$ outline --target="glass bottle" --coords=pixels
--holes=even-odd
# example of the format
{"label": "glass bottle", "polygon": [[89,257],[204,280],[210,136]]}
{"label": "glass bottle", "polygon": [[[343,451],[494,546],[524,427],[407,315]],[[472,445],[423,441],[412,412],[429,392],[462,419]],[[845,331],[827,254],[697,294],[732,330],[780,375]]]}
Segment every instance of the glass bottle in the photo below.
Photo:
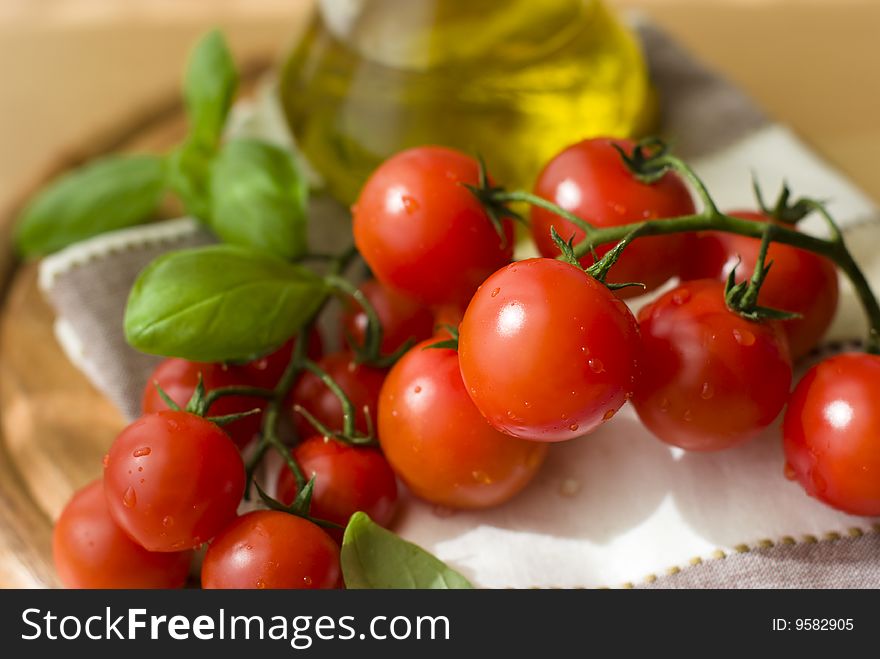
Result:
{"label": "glass bottle", "polygon": [[657,106],[637,41],[598,0],[319,0],[315,17],[284,65],[279,89],[287,120],[303,153],[324,178],[329,192],[341,201],[351,204],[369,173],[386,157],[405,148],[425,144],[447,145],[484,157],[494,180],[508,187],[530,187],[542,164],[563,147],[591,135],[632,136],[652,130]]}

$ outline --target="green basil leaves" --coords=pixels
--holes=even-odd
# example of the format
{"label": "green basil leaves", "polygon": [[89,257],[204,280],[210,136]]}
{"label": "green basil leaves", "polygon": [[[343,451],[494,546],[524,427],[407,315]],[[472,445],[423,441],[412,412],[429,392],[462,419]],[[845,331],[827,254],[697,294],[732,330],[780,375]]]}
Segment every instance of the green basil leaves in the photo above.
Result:
{"label": "green basil leaves", "polygon": [[469,589],[473,586],[460,574],[426,551],[376,524],[362,511],[353,515],[345,531],[341,553],[341,562],[346,588],[351,589]]}
{"label": "green basil leaves", "polygon": [[30,201],[19,218],[16,233],[17,248],[24,257],[32,257],[50,253],[78,241],[106,232],[141,223],[155,212],[161,200],[165,186],[165,161],[162,157],[147,155],[108,157],[94,162],[64,175],[45,188]]}
{"label": "green basil leaves", "polygon": [[251,139],[231,140],[223,146],[213,164],[211,174],[211,227],[223,241],[267,251],[286,259],[295,260],[307,252],[306,213],[307,185],[292,153],[271,144]]}
{"label": "green basil leaves", "polygon": [[218,245],[169,253],[156,259],[140,274],[131,291],[126,311],[124,325],[127,341],[135,348],[144,352],[203,362],[217,362],[249,359],[278,347],[301,328],[319,308],[327,294],[327,286],[321,278],[305,268],[277,259],[265,253],[229,245]]}
{"label": "green basil leaves", "polygon": [[221,32],[217,30],[213,30],[201,38],[192,52],[188,64],[184,80],[184,97],[190,124],[189,132],[191,140],[204,145],[214,146],[219,142],[238,83],[238,77],[232,57]]}

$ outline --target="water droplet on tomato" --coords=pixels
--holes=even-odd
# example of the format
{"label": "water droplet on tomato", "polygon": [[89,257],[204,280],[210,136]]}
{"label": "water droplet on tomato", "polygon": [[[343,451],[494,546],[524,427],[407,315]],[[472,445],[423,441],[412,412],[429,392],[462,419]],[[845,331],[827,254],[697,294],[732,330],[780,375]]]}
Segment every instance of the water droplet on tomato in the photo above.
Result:
{"label": "water droplet on tomato", "polygon": [[313,581],[311,577],[307,575],[303,577],[303,583],[306,587],[310,587],[312,585]]}
{"label": "water droplet on tomato", "polygon": [[746,329],[733,329],[732,333],[735,339],[740,345],[748,347],[754,344],[756,340],[754,334],[750,331]]}
{"label": "water droplet on tomato", "polygon": [[703,383],[700,395],[702,399],[707,400],[711,399],[714,395],[714,386],[708,381]]}
{"label": "water droplet on tomato", "polygon": [[407,195],[403,195],[401,198],[402,203],[405,210],[408,214],[410,214],[418,210],[420,206],[418,202],[414,197]]}
{"label": "water droplet on tomato", "polygon": [[572,478],[566,478],[561,481],[559,487],[559,495],[566,497],[573,497],[581,490],[581,482]]}
{"label": "water droplet on tomato", "polygon": [[265,589],[266,587],[265,581],[261,578],[256,580],[256,585],[255,583],[257,589]]}
{"label": "water droplet on tomato", "polygon": [[692,410],[688,409],[684,411],[683,417],[684,421],[688,422],[692,421],[693,417]]}
{"label": "water droplet on tomato", "polygon": [[132,509],[136,506],[137,502],[137,498],[136,493],[133,488],[129,486],[124,493],[122,499],[123,505],[128,508]]}
{"label": "water droplet on tomato", "polygon": [[490,292],[490,297],[494,298],[495,297],[500,293],[500,288],[495,287],[497,288],[493,289],[491,293]]}
{"label": "water droplet on tomato", "polygon": [[671,406],[671,402],[668,400],[670,399],[663,397],[660,402],[659,407],[662,412],[668,412]]}
{"label": "water droplet on tomato", "polygon": [[493,481],[491,477],[485,472],[480,470],[476,470],[472,472],[472,476],[475,481],[482,484],[487,485],[491,484]]}
{"label": "water droplet on tomato", "polygon": [[603,416],[603,420],[606,421],[610,420],[615,414],[617,410],[611,409],[610,409],[605,412]]}
{"label": "water droplet on tomato", "polygon": [[525,408],[529,408],[531,407],[531,403],[527,401],[524,401],[523,404]]}
{"label": "water droplet on tomato", "polygon": [[578,430],[579,426],[577,423],[573,423],[569,425],[568,428],[570,431],[574,432]]}
{"label": "water droplet on tomato", "polygon": [[674,305],[679,306],[683,305],[690,299],[691,295],[690,291],[686,289],[682,289],[673,293],[671,300]]}
{"label": "water droplet on tomato", "polygon": [[172,516],[165,516],[162,521],[162,524],[165,529],[169,529],[173,527],[174,523],[174,520]]}
{"label": "water droplet on tomato", "polygon": [[139,457],[143,457],[147,456],[151,454],[151,447],[142,447],[133,451],[133,457],[137,458]]}
{"label": "water droplet on tomato", "polygon": [[591,358],[588,360],[588,364],[591,371],[597,374],[604,372],[604,365],[600,359],[596,358]]}
{"label": "water droplet on tomato", "polygon": [[796,479],[797,474],[794,468],[790,463],[786,462],[784,466],[784,470],[783,471],[785,478],[792,481]]}

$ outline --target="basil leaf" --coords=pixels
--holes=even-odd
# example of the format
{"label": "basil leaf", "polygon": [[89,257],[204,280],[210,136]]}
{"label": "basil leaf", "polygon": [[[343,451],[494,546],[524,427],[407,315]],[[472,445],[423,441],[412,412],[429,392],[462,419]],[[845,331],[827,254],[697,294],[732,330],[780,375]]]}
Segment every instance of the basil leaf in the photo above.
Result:
{"label": "basil leaf", "polygon": [[357,512],[351,518],[345,531],[341,553],[341,563],[346,589],[469,589],[473,587],[463,576],[426,551],[376,524],[364,512]]}
{"label": "basil leaf", "polygon": [[219,142],[238,82],[237,74],[233,60],[223,35],[219,30],[212,30],[200,39],[190,56],[184,82],[184,96],[190,123],[189,133],[191,138],[205,145],[214,146]]}
{"label": "basil leaf", "polygon": [[209,220],[211,213],[209,185],[210,169],[213,154],[212,150],[197,142],[188,140],[173,150],[168,157],[168,185],[179,197],[183,203],[187,213],[205,222]]}
{"label": "basil leaf", "polygon": [[211,227],[224,242],[262,249],[286,259],[294,260],[307,252],[306,217],[307,184],[292,153],[276,146],[254,139],[238,139],[230,141],[223,146],[213,164],[211,174]]}
{"label": "basil leaf", "polygon": [[194,361],[213,362],[248,359],[275,349],[300,329],[318,309],[327,295],[327,287],[322,279],[307,269],[272,257],[264,253],[228,245],[216,245],[168,253],[154,260],[138,277],[129,296],[124,323],[126,338],[132,346],[144,352],[179,357]]}
{"label": "basil leaf", "polygon": [[17,248],[23,256],[29,257],[50,253],[73,243],[105,232],[141,223],[150,217],[159,205],[165,188],[165,165],[162,157],[151,155],[126,155],[103,158],[63,175],[51,183],[33,198],[19,217],[16,233]]}

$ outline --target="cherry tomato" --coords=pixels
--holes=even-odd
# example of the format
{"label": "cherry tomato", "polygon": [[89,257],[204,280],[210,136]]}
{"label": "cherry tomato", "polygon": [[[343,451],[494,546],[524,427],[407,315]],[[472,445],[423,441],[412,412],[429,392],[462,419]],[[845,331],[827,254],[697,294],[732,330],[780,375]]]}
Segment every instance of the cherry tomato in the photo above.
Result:
{"label": "cherry tomato", "polygon": [[637,372],[639,342],[635,318],[624,303],[599,282],[572,264],[540,257],[511,264],[492,275],[478,290],[466,311],[460,329],[461,372],[470,395],[479,410],[495,428],[516,437],[542,441],[562,441],[588,433],[613,416],[631,394]]}
{"label": "cherry tomato", "polygon": [[128,537],[110,517],[101,480],[96,480],[74,494],[55,524],[53,535],[53,558],[59,578],[67,588],[112,589],[180,588],[185,584],[192,558],[192,551],[159,553],[148,551]]}
{"label": "cherry tomato", "polygon": [[868,516],[880,515],[880,384],[880,356],[850,353],[830,357],[810,369],[794,390],[784,418],[783,431],[787,476],[798,481],[809,495],[850,514]]}
{"label": "cherry tomato", "polygon": [[483,508],[498,505],[510,499],[529,483],[542,463],[547,451],[546,444],[515,439],[501,433],[489,426],[469,398],[461,377],[457,352],[449,349],[423,349],[435,340],[430,339],[410,350],[391,370],[383,387],[379,408],[379,437],[382,448],[393,469],[415,495],[433,503],[454,508]]}
{"label": "cherry tomato", "polygon": [[[311,504],[311,516],[336,523],[344,527],[355,512],[364,511],[379,525],[388,526],[397,506],[397,486],[395,476],[384,456],[376,448],[352,446],[339,441],[318,436],[313,436],[294,448],[293,456],[306,478],[316,477]],[[285,505],[293,502],[298,490],[294,476],[287,466],[283,464],[277,482],[277,496]]]}
{"label": "cherry tomato", "polygon": [[355,244],[378,280],[426,304],[465,303],[484,279],[500,266],[510,261],[512,255],[513,229],[510,220],[503,220],[504,240],[497,233],[480,203],[462,184],[478,185],[478,164],[475,159],[448,148],[427,146],[402,151],[386,161],[368,178],[353,209],[353,227]]}
{"label": "cherry tomato", "polygon": [[328,589],[337,587],[340,582],[339,548],[332,538],[319,527],[310,521],[281,511],[262,510],[248,513],[236,519],[216,537],[210,545],[203,562],[201,575],[202,587],[208,589]]}
{"label": "cherry tomato", "polygon": [[643,345],[641,374],[633,401],[642,422],[659,438],[665,442],[688,450],[709,451],[724,449],[752,438],[775,419],[786,403],[792,376],[791,363],[785,338],[778,323],[752,322],[729,310],[724,302],[724,284],[714,280],[698,280],[680,285],[641,310],[639,317]]}
{"label": "cherry tomato", "polygon": [[[183,409],[191,397],[197,385],[200,373],[207,392],[221,387],[248,385],[252,384],[239,367],[217,364],[192,362],[177,358],[169,358],[160,363],[149,379],[143,395],[142,408],[144,413],[152,413],[167,410],[168,406],[159,394],[156,383],[167,393],[169,397]],[[227,396],[217,400],[208,411],[209,415],[220,416],[265,408],[266,400],[254,397],[236,396]],[[239,447],[244,447],[259,433],[262,415],[254,414],[235,421],[224,426],[226,432]]]}
{"label": "cherry tomato", "polygon": [[[633,141],[596,138],[582,141],[565,149],[549,162],[539,176],[534,190],[535,194],[551,201],[597,227],[617,226],[650,219],[660,219],[692,214],[696,211],[692,198],[685,184],[674,173],[668,173],[655,183],[649,184],[639,182],[626,167],[613,145],[618,145],[628,153],[632,153]],[[616,283],[643,282],[649,290],[653,290],[678,273],[679,263],[684,259],[688,238],[684,233],[638,239],[630,245],[610,271],[607,281]],[[576,243],[584,238],[583,230],[549,211],[534,206],[531,211],[531,229],[536,244],[542,256],[555,257],[560,253],[549,232],[552,226],[566,240],[573,236]],[[626,288],[616,292],[621,297],[634,296],[644,291],[640,288]],[[600,256],[605,254],[614,244],[605,244],[595,250]],[[592,255],[587,255],[581,261],[585,267],[593,262]]]}
{"label": "cherry tomato", "polygon": [[114,441],[105,460],[104,482],[109,511],[115,521],[130,537],[150,551],[177,551],[196,547],[210,539],[234,517],[245,488],[244,465],[236,447],[218,426],[193,414],[168,410],[143,416],[123,430]]}
{"label": "cherry tomato", "polygon": [[[350,399],[355,409],[355,426],[359,433],[366,434],[369,430],[364,407],[368,408],[372,422],[375,426],[379,393],[387,371],[357,364],[350,352],[337,352],[326,356],[316,363],[330,376]],[[343,415],[341,403],[334,393],[314,374],[306,372],[300,378],[293,388],[292,395],[293,402],[303,407],[329,429],[333,431],[341,430],[343,426]],[[300,437],[307,437],[318,431],[300,414],[294,412],[296,427]]]}
{"label": "cherry tomato", "polygon": [[[823,256],[780,243],[772,243],[768,249],[767,262],[772,262],[772,267],[760,291],[759,304],[800,314],[802,318],[784,321],[783,325],[793,359],[803,356],[818,344],[830,325],[838,304],[838,279],[835,265]],[[737,267],[737,281],[750,278],[759,254],[761,240],[755,238],[720,232],[704,232],[693,236],[692,247],[683,262],[681,275],[683,279],[716,278],[724,282],[733,268]],[[765,222],[771,219],[760,213],[739,211],[730,214],[743,219]]]}
{"label": "cherry tomato", "polygon": [[[277,350],[265,356],[234,368],[237,372],[242,374],[243,379],[253,386],[269,389],[274,389],[279,382],[291,359],[296,339],[291,339]],[[308,344],[306,351],[309,358],[315,360],[320,359],[323,353],[323,345],[320,334],[314,327],[309,334]]]}
{"label": "cherry tomato", "polygon": [[[428,308],[402,294],[383,286],[375,280],[369,280],[360,285],[360,289],[372,304],[379,318],[383,332],[380,352],[386,355],[393,353],[408,340],[420,341],[431,336],[433,329],[433,314]],[[354,300],[348,300],[342,317],[343,339],[347,333],[358,345],[363,345],[367,324],[367,315]]]}

